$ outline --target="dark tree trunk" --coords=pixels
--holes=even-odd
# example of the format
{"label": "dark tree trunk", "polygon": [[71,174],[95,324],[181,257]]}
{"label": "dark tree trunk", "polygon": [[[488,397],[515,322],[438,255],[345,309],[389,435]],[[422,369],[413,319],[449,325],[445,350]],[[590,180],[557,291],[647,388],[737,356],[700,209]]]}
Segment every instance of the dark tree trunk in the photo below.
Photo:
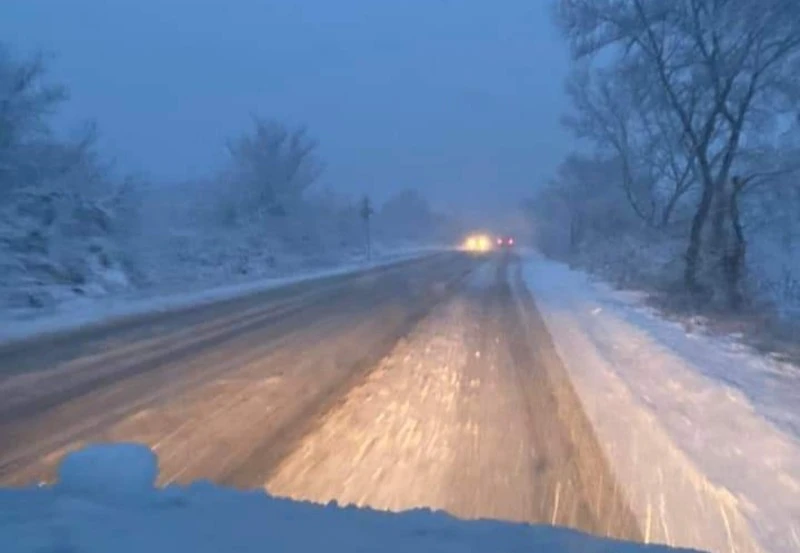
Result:
{"label": "dark tree trunk", "polygon": [[728,205],[731,228],[733,232],[733,241],[725,256],[723,267],[725,272],[725,277],[729,307],[734,310],[740,310],[743,304],[742,281],[746,258],[746,242],[742,225],[739,207],[739,193],[743,185],[739,178],[734,178],[730,198]]}
{"label": "dark tree trunk", "polygon": [[714,263],[720,262],[719,267],[729,251],[727,242],[728,228],[726,228],[726,223],[730,213],[730,199],[731,193],[726,181],[722,181],[717,184],[714,194],[714,201],[712,202],[711,227],[709,245],[709,249]]}
{"label": "dark tree trunk", "polygon": [[575,254],[577,250],[577,238],[576,223],[573,217],[570,223],[570,228],[569,245],[571,254]]}
{"label": "dark tree trunk", "polygon": [[698,291],[697,274],[702,244],[702,237],[704,228],[709,214],[713,199],[714,191],[713,186],[709,183],[704,183],[704,186],[701,198],[692,221],[690,232],[689,241],[686,252],[686,263],[684,275],[684,281],[685,285],[689,291],[694,292]]}
{"label": "dark tree trunk", "polygon": [[662,213],[660,225],[663,227],[667,227],[671,221],[671,218],[680,197],[678,194],[673,194],[670,198]]}

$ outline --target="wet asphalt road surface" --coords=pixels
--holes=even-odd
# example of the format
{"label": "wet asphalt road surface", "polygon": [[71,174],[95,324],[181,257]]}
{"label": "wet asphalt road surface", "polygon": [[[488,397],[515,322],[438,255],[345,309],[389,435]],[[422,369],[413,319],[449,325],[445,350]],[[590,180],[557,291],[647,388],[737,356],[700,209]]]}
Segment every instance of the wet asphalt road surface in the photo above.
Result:
{"label": "wet asphalt road surface", "polygon": [[330,500],[392,510],[431,506],[467,518],[489,518],[569,526],[597,534],[641,541],[640,528],[625,503],[529,293],[521,283],[519,258],[508,252],[483,258],[449,252],[360,273],[306,282],[208,306],[138,318],[68,334],[43,338],[0,349],[0,484],[20,485],[53,480],[58,460],[70,450],[95,441],[135,441],[149,444],[159,456],[162,484],[202,478],[241,488],[263,488],[277,495],[326,502]]}

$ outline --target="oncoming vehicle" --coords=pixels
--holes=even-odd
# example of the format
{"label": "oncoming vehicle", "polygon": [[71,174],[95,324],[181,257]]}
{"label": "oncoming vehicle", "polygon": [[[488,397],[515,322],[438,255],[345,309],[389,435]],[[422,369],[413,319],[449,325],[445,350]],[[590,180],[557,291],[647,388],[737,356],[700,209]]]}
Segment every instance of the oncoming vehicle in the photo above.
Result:
{"label": "oncoming vehicle", "polygon": [[497,246],[503,248],[508,248],[512,247],[515,243],[514,237],[509,236],[499,236],[496,241]]}
{"label": "oncoming vehicle", "polygon": [[492,250],[492,241],[490,236],[485,234],[472,234],[465,239],[461,247],[463,251],[475,253],[486,253]]}

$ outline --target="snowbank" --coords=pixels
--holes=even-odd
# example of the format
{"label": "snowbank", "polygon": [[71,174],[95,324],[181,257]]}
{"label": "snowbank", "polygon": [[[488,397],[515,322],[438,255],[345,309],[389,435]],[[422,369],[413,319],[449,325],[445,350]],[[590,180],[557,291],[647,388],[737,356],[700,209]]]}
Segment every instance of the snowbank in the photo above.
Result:
{"label": "snowbank", "polygon": [[102,444],[79,450],[66,457],[59,466],[58,477],[60,491],[72,495],[81,495],[99,500],[108,497],[118,500],[122,499],[135,500],[144,497],[155,485],[158,474],[158,462],[155,454],[146,446],[130,443],[122,444]]}
{"label": "snowbank", "polygon": [[650,541],[721,551],[786,553],[800,551],[800,443],[797,438],[800,427],[800,370],[755,354],[736,343],[694,333],[680,324],[663,321],[634,294],[615,291],[561,265],[532,254],[525,268],[526,281],[611,463]]}
{"label": "snowbank", "polygon": [[39,309],[30,309],[0,313],[0,343],[23,339],[44,333],[61,332],[119,319],[152,313],[172,311],[197,305],[208,304],[308,280],[347,274],[432,254],[442,250],[427,248],[406,248],[382,253],[370,262],[363,260],[355,260],[324,269],[302,272],[292,276],[244,281],[233,284],[199,289],[149,297],[140,295],[111,296],[77,299],[59,304],[57,311],[44,312]]}
{"label": "snowbank", "polygon": [[69,467],[60,472],[62,480],[53,487],[0,491],[0,549],[5,553],[62,552],[81,553],[173,553],[180,551],[199,553],[286,551],[299,552],[340,551],[411,552],[449,552],[624,553],[675,551],[662,548],[595,538],[565,529],[487,521],[460,521],[445,514],[422,510],[396,514],[330,505],[325,506],[273,498],[261,492],[240,492],[219,488],[209,483],[158,490],[149,483],[155,468],[154,455],[142,445],[95,446],[73,454],[63,462]]}

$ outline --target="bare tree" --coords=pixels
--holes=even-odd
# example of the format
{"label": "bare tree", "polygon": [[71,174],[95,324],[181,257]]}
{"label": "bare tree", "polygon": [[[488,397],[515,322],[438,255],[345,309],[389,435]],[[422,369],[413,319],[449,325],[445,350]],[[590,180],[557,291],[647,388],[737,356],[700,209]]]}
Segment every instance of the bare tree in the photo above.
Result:
{"label": "bare tree", "polygon": [[622,163],[617,159],[590,157],[572,154],[561,163],[553,180],[545,187],[539,191],[534,201],[527,203],[526,209],[532,218],[539,245],[546,248],[562,243],[573,254],[579,254],[587,244],[590,248],[597,246],[596,238],[601,237],[604,242],[645,226],[639,217],[633,215],[631,210],[624,209],[625,197],[622,187],[610,187],[606,184],[620,173]]}
{"label": "bare tree", "polygon": [[5,195],[12,192],[12,188],[30,182],[40,172],[33,157],[27,154],[31,147],[42,146],[49,133],[48,119],[66,98],[66,90],[62,87],[46,83],[44,79],[46,68],[44,57],[40,54],[26,61],[19,61],[13,57],[6,46],[0,42],[0,194]]}
{"label": "bare tree", "polygon": [[744,141],[749,134],[758,132],[781,115],[794,112],[800,89],[796,76],[800,65],[800,2],[789,0],[562,0],[557,5],[558,19],[577,57],[595,59],[602,54],[611,58],[609,69],[621,79],[634,78],[645,105],[655,113],[661,110],[677,122],[683,149],[701,189],[689,230],[684,278],[689,289],[696,289],[698,268],[703,250],[703,235],[713,210],[712,246],[718,248],[724,231],[726,217],[741,191],[741,181],[734,185],[731,180]]}
{"label": "bare tree", "polygon": [[578,136],[589,139],[603,146],[600,152],[607,151],[620,162],[620,182],[628,202],[636,215],[650,227],[666,227],[670,222],[676,205],[694,184],[692,158],[686,155],[669,112],[652,109],[638,91],[633,79],[620,79],[613,73],[602,71],[589,72],[580,70],[574,74],[568,84],[568,91],[573,101],[574,113],[565,118],[565,122]]}
{"label": "bare tree", "polygon": [[285,214],[288,208],[302,198],[303,194],[317,179],[321,171],[321,165],[316,156],[317,142],[309,137],[305,128],[291,130],[281,123],[271,120],[254,117],[254,127],[253,131],[230,143],[228,149],[233,161],[233,170],[236,181],[245,188],[245,205],[276,215]]}
{"label": "bare tree", "polygon": [[90,124],[71,140],[56,137],[50,126],[51,117],[66,97],[65,89],[47,82],[44,56],[38,55],[26,60],[18,60],[0,44],[0,262],[2,302],[26,302],[32,305],[41,305],[46,301],[48,285],[71,287],[80,294],[89,281],[99,283],[107,269],[112,269],[119,257],[111,220],[116,216],[113,186],[107,166],[101,163],[95,152],[96,129]]}

